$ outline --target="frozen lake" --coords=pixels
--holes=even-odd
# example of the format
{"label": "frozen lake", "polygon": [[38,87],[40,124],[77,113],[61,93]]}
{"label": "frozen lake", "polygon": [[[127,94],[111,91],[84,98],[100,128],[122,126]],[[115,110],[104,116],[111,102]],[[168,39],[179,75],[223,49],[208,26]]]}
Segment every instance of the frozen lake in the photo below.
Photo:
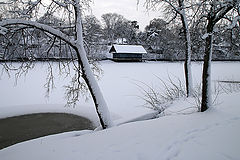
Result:
{"label": "frozen lake", "polygon": [[[109,61],[104,61],[99,63],[103,71],[103,74],[98,82],[106,100],[109,106],[110,112],[115,113],[123,117],[127,117],[131,115],[140,115],[144,112],[150,111],[147,108],[143,107],[144,101],[137,96],[141,96],[141,91],[137,85],[144,83],[151,86],[156,86],[160,83],[158,77],[163,80],[167,80],[169,75],[171,77],[176,77],[180,79],[184,82],[183,66],[183,62],[154,62],[132,63],[117,63]],[[5,74],[1,74],[0,85],[0,111],[2,107],[23,106],[25,105],[30,106],[53,105],[58,105],[62,107],[66,104],[66,100],[64,97],[65,90],[63,86],[68,83],[69,79],[59,76],[55,71],[55,88],[51,93],[49,98],[45,98],[46,89],[43,87],[46,82],[46,76],[47,68],[45,64],[39,62],[29,72],[26,76],[22,76],[18,81],[17,85],[15,85],[15,78],[13,74],[9,77]],[[240,62],[213,62],[212,69],[212,81],[221,80],[235,80],[240,81]],[[193,80],[195,84],[199,84],[201,82],[202,62],[193,62],[192,66],[193,74]],[[88,101],[81,99],[77,107],[84,106],[93,106],[91,99]],[[53,69],[54,71],[57,70],[57,62]],[[2,66],[0,66],[0,71],[2,70]]]}

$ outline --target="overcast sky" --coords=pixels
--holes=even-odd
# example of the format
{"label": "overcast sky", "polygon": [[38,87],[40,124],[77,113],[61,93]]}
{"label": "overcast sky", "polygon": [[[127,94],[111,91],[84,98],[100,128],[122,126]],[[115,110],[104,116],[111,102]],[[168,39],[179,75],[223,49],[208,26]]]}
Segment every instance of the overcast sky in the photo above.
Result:
{"label": "overcast sky", "polygon": [[[144,29],[146,25],[148,25],[151,19],[160,17],[161,13],[160,11],[151,11],[147,12],[147,11],[143,5],[144,5],[145,0],[138,0],[140,1],[138,5],[137,4],[137,0],[93,0],[93,3],[91,3],[91,14],[95,15],[100,21],[101,19],[101,15],[107,13],[117,13],[124,16],[126,19],[134,21],[132,20],[137,20],[141,30],[143,30]],[[0,2],[4,1],[5,0],[0,0]]]}
{"label": "overcast sky", "polygon": [[148,23],[149,25],[149,21],[160,16],[162,14],[158,11],[157,13],[157,11],[153,12],[154,11],[147,12],[145,8],[143,6],[143,2],[146,0],[139,0],[141,1],[139,5],[137,5],[137,0],[94,0],[94,2],[92,5],[92,14],[96,16],[100,21],[101,19],[101,15],[107,13],[117,13],[122,15],[129,20],[136,20],[140,26],[140,29],[143,30]]}

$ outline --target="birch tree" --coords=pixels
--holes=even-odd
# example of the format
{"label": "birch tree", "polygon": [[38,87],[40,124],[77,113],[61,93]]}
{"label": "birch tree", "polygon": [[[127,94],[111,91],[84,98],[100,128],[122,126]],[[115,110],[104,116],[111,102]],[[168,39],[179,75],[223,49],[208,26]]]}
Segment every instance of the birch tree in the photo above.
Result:
{"label": "birch tree", "polygon": [[[213,48],[213,42],[215,27],[215,25],[223,19],[224,19],[227,14],[232,10],[235,8],[238,12],[239,10],[240,1],[238,0],[230,0],[226,1],[222,0],[212,0],[210,1],[206,1],[203,5],[203,10],[205,11],[206,15],[202,14],[204,15],[202,16],[207,18],[207,22],[206,33],[203,38],[206,38],[205,43],[205,51],[203,68],[202,81],[202,95],[201,112],[203,112],[207,110],[212,104],[211,93],[211,64]],[[239,15],[235,14],[236,15],[235,19],[238,19]],[[235,20],[232,21],[232,25],[235,25]]]}
{"label": "birch tree", "polygon": [[152,8],[156,8],[162,2],[163,2],[168,5],[166,6],[169,8],[171,8],[171,10],[174,14],[174,15],[171,21],[177,18],[178,14],[180,16],[183,29],[185,45],[185,61],[184,66],[185,76],[186,86],[187,96],[192,96],[193,88],[192,76],[191,65],[191,58],[192,52],[191,45],[192,45],[190,33],[189,28],[189,19],[187,18],[186,11],[187,7],[185,5],[185,1],[183,0],[176,0],[178,1],[172,0],[146,0],[146,6],[148,9]]}
{"label": "birch tree", "polygon": [[[45,4],[44,1],[40,0],[31,1],[27,0],[22,0],[18,2],[26,9],[15,13],[18,15],[16,19],[5,19],[0,22],[0,33],[3,35],[9,32],[13,32],[17,30],[11,30],[11,26],[28,27],[35,28],[53,36],[59,39],[69,45],[76,53],[78,65],[78,71],[86,83],[91,95],[95,105],[96,111],[98,115],[102,128],[105,129],[110,127],[113,125],[111,120],[109,111],[106,103],[92,71],[89,64],[83,42],[82,23],[81,21],[83,8],[84,7],[89,4],[89,0],[53,0]],[[53,14],[62,10],[64,10],[65,16],[69,18],[68,23],[73,26],[74,32],[69,35],[65,33],[60,29],[53,26],[51,26],[35,21],[39,12],[38,12],[41,7],[46,10],[46,14]],[[34,13],[37,16],[34,18],[31,17]],[[10,4],[16,1],[10,1],[9,4]],[[77,80],[78,82],[80,77],[78,77]]]}

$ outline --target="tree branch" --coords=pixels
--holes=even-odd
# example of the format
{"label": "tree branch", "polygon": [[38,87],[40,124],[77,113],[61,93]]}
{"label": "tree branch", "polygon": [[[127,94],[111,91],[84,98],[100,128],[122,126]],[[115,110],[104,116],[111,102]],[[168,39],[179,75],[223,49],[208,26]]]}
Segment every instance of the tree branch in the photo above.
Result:
{"label": "tree branch", "polygon": [[61,30],[54,29],[53,27],[43,24],[36,22],[26,20],[14,19],[8,19],[10,20],[5,20],[0,22],[0,26],[4,27],[10,25],[25,25],[33,27],[38,29],[49,33],[61,39],[71,46],[74,47],[76,47],[76,42],[68,36],[60,31]]}

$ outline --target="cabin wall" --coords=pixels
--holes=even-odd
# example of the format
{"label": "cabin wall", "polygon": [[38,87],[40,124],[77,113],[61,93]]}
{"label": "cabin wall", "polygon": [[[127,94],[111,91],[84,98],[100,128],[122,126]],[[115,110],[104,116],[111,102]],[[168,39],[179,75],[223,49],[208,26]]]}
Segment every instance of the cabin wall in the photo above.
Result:
{"label": "cabin wall", "polygon": [[113,60],[116,61],[142,61],[142,54],[132,53],[113,53]]}

